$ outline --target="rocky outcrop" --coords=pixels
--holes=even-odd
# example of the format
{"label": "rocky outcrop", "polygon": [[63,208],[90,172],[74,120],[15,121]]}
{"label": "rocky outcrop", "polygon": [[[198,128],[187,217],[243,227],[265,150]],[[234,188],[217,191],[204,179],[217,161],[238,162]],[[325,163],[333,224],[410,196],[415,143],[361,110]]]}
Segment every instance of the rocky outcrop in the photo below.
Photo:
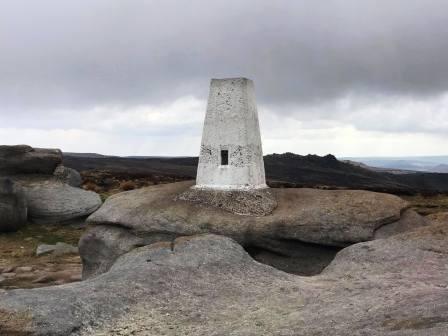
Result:
{"label": "rocky outcrop", "polygon": [[0,232],[16,231],[27,222],[27,202],[21,187],[8,178],[0,178]]}
{"label": "rocky outcrop", "polygon": [[[0,146],[0,175],[8,178],[17,185],[14,198],[10,195],[6,203],[6,196],[1,196],[2,202],[9,205],[8,211],[3,204],[4,213],[0,227],[8,227],[12,230],[16,230],[18,226],[17,218],[21,218],[28,213],[28,219],[33,222],[50,223],[63,222],[77,218],[87,216],[100,207],[101,200],[98,194],[80,189],[81,177],[76,170],[62,166],[62,152],[57,149],[39,149],[24,145],[16,146]],[[21,203],[22,210],[11,210],[11,204],[17,201],[19,193],[25,200],[26,204]],[[14,218],[5,212],[11,213],[17,211]],[[20,193],[17,188],[22,188]]]}
{"label": "rocky outcrop", "polygon": [[[148,240],[153,241],[157,236],[170,237],[208,233],[220,234],[232,238],[264,259],[268,258],[272,261],[274,257],[278,260],[278,267],[284,269],[285,258],[293,262],[304,259],[297,257],[310,255],[316,246],[335,247],[327,249],[318,256],[319,263],[312,263],[314,268],[310,274],[318,273],[334,256],[340,248],[354,243],[373,239],[377,229],[390,224],[400,222],[408,204],[397,196],[363,191],[344,191],[305,189],[270,189],[278,204],[277,208],[269,215],[261,217],[240,216],[209,205],[180,200],[174,201],[175,197],[189,188],[193,183],[183,182],[171,184],[154,186],[111,196],[100,209],[89,217],[88,222],[93,226],[80,240],[80,251],[86,270],[85,277],[99,273],[94,269],[98,264],[103,272],[113,262],[112,258],[133,248],[135,244],[145,245]],[[115,236],[109,232],[115,232],[118,227],[122,236],[120,247],[116,249]],[[106,246],[115,253],[98,253],[99,246]],[[302,265],[297,265],[293,267],[295,273],[302,274],[299,269]]]}
{"label": "rocky outcrop", "polygon": [[204,235],[178,238],[172,242],[161,242],[135,249],[119,257],[107,273],[87,281],[42,289],[5,291],[0,293],[0,334],[52,335],[56,336],[77,335],[232,335],[237,336],[273,335],[396,336],[444,335],[448,329],[448,224],[440,222],[406,233],[350,246],[340,251],[330,265],[319,276],[305,277],[288,274],[254,261],[239,244],[229,238],[212,235]]}
{"label": "rocky outcrop", "polygon": [[24,145],[18,145],[16,146],[0,146],[0,175],[31,174],[41,174],[52,175],[57,166],[62,163],[62,152],[58,149],[44,149],[34,148]]}
{"label": "rocky outcrop", "polygon": [[68,185],[52,179],[41,179],[25,180],[21,179],[21,181],[28,204],[29,218],[31,222],[48,223],[55,223],[68,221],[80,217],[85,217],[92,213],[100,207],[102,202],[98,194],[78,188],[75,188]]}

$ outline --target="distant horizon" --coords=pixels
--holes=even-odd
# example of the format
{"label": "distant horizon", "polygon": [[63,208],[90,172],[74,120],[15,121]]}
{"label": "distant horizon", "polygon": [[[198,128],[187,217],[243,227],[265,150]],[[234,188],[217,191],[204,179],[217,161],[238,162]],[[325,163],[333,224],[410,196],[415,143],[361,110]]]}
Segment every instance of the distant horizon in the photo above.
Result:
{"label": "distant horizon", "polygon": [[[339,159],[349,160],[354,158],[359,159],[389,159],[424,158],[448,158],[448,154],[444,155],[417,155],[395,156],[338,156],[331,153],[323,154],[323,155],[311,153],[306,154],[302,154],[293,152],[285,151],[287,152],[281,152],[263,153],[264,156],[268,155],[279,154],[283,154],[290,153],[303,156],[310,155],[324,156],[328,155],[332,155]],[[194,157],[198,157],[198,155],[120,155],[103,153],[95,152],[78,152],[64,151],[62,150],[63,153],[68,154],[84,154],[108,156],[125,157],[162,157],[171,158]]]}
{"label": "distant horizon", "polygon": [[[391,170],[408,171],[423,172],[444,173],[448,173],[448,155],[440,155],[436,156],[402,156],[352,157],[340,157],[334,156],[341,161],[350,161],[373,168],[377,168],[381,170]],[[62,152],[67,156],[86,158],[111,158],[134,159],[171,159],[196,158],[199,156],[190,155],[175,156],[163,155],[127,155],[123,156],[93,153]],[[286,152],[282,153],[277,153],[263,154],[267,156],[275,154],[280,155],[287,153],[300,156],[315,155],[317,154],[307,154],[303,155],[290,152]],[[329,156],[334,154],[325,154]],[[322,157],[326,155],[318,155]]]}

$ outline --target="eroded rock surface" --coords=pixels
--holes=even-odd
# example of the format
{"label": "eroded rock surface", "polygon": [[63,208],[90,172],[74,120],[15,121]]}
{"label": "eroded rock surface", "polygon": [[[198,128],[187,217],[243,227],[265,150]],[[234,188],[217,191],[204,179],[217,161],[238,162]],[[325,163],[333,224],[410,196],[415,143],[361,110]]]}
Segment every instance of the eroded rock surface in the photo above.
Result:
{"label": "eroded rock surface", "polygon": [[298,335],[367,336],[382,335],[399,336],[446,335],[448,322],[448,224],[441,219],[431,225],[403,234],[353,245],[340,251],[331,264],[317,277],[301,277],[285,273],[254,261],[238,243],[226,237],[211,235],[178,238],[173,242],[161,242],[135,249],[119,257],[108,272],[83,282],[41,289],[0,292],[0,315],[9,317],[0,321],[0,334],[27,332],[31,335],[202,335],[230,335],[237,336],[280,335],[287,336]]}
{"label": "eroded rock surface", "polygon": [[[299,189],[269,189],[277,201],[277,207],[270,215],[259,217],[240,216],[210,205],[179,200],[173,201],[177,195],[181,194],[191,186],[191,181],[150,187],[111,196],[100,209],[89,217],[88,222],[93,226],[80,242],[80,252],[87,270],[86,274],[99,274],[95,270],[96,265],[102,265],[101,269],[113,262],[112,257],[132,249],[137,239],[141,245],[159,235],[163,241],[167,236],[174,237],[207,233],[220,234],[234,239],[244,246],[264,255],[271,260],[277,254],[280,265],[285,262],[284,257],[299,259],[298,255],[307,255],[310,251],[309,247],[313,244],[338,247],[343,247],[354,243],[373,239],[377,229],[390,224],[400,222],[408,204],[400,198],[392,195],[364,191]],[[125,230],[126,234],[119,248],[115,248],[114,236],[110,234],[116,227]],[[314,274],[325,265],[324,260],[328,263],[337,251],[332,252],[327,250],[318,258],[321,265],[309,274]],[[92,252],[98,250],[100,245],[116,251],[104,257],[104,253]],[[383,233],[387,236],[395,232]]]}

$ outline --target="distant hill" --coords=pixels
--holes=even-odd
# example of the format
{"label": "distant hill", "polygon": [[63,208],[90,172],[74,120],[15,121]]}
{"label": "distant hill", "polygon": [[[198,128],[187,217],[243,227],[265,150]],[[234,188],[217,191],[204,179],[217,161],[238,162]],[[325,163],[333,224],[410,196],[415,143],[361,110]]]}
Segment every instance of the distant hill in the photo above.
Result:
{"label": "distant hill", "polygon": [[[272,154],[264,157],[266,174],[269,186],[278,187],[303,187],[345,189],[361,189],[399,194],[416,194],[421,193],[425,194],[448,193],[448,174],[415,172],[410,174],[395,174],[388,172],[375,171],[336,159],[333,155],[322,156],[312,155],[303,156],[290,153]],[[64,155],[64,164],[79,171],[100,170],[136,175],[154,174],[164,176],[174,176],[184,179],[188,178],[195,179],[197,169],[198,157],[181,157],[129,158],[105,156],[77,155]]]}
{"label": "distant hill", "polygon": [[371,167],[389,169],[393,169],[415,171],[429,172],[448,173],[448,156],[417,156],[415,157],[376,157],[364,158],[360,157],[358,158],[354,157],[342,158],[340,159],[359,162]]}
{"label": "distant hill", "polygon": [[448,173],[448,164],[442,164],[435,166],[433,171],[443,173]]}
{"label": "distant hill", "polygon": [[115,156],[105,155],[94,153],[79,153],[69,152],[65,152],[62,154],[66,157],[71,157],[90,158],[96,158],[117,157]]}

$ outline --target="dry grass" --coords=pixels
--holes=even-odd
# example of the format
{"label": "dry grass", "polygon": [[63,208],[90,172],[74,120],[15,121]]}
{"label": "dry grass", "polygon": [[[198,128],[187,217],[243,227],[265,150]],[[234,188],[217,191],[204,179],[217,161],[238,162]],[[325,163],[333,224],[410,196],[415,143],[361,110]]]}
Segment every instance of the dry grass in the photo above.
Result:
{"label": "dry grass", "polygon": [[412,208],[420,214],[425,216],[436,213],[448,211],[448,195],[444,195],[426,196],[419,195],[415,196],[400,196],[404,199],[410,203]]}
{"label": "dry grass", "polygon": [[[54,244],[57,242],[63,242],[77,246],[79,239],[85,229],[78,226],[68,225],[50,225],[28,224],[17,232],[0,234],[0,269],[24,266],[32,266],[36,275],[67,270],[68,269],[81,273],[81,261],[79,255],[68,255],[56,256],[51,255],[35,256],[36,249],[39,244]],[[49,284],[39,283],[33,283],[34,277],[27,278],[24,276],[20,276],[0,282],[0,288],[26,288],[41,287]]]}
{"label": "dry grass", "polygon": [[120,189],[124,191],[127,191],[136,189],[137,187],[136,183],[135,183],[132,181],[125,181],[120,184]]}
{"label": "dry grass", "polygon": [[101,192],[101,188],[99,188],[95,183],[88,181],[90,182],[85,183],[83,186],[84,189],[89,191],[93,191],[94,192],[99,193]]}
{"label": "dry grass", "polygon": [[27,336],[32,335],[32,320],[30,314],[27,312],[17,312],[7,311],[0,308],[0,335],[17,336]]}

